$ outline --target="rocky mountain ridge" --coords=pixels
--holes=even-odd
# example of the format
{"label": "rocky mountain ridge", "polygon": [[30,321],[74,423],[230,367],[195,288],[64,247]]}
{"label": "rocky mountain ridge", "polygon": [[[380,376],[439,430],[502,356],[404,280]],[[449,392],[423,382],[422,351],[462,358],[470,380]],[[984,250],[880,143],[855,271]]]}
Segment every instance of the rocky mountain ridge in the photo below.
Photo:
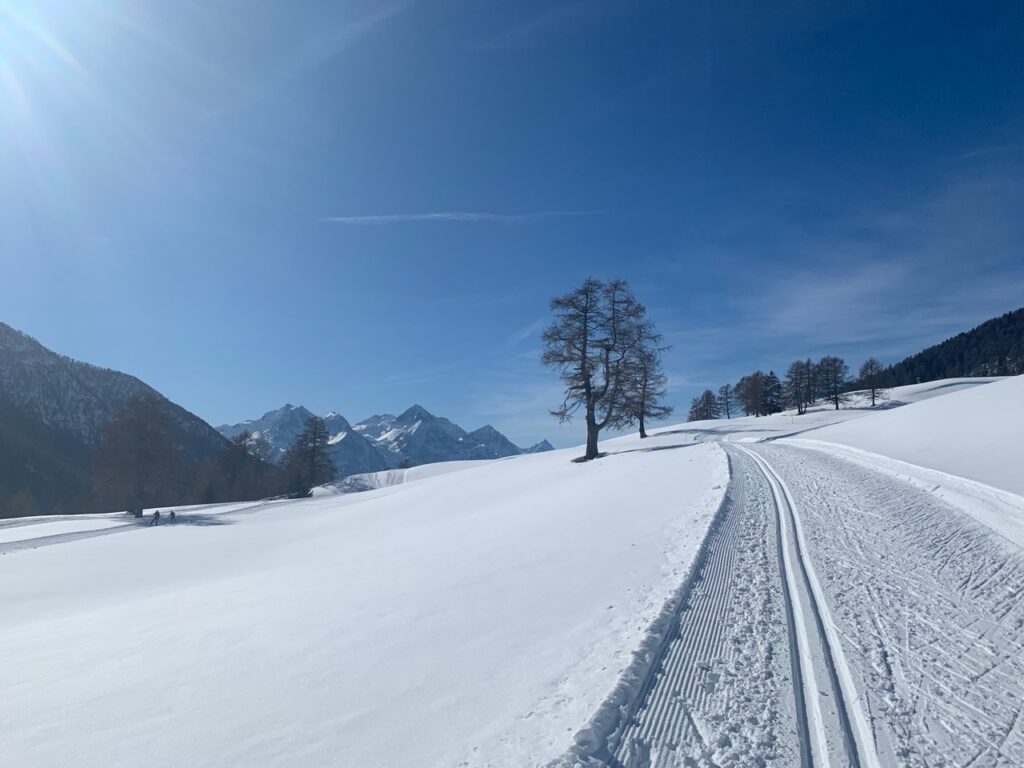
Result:
{"label": "rocky mountain ridge", "polygon": [[[398,416],[391,414],[376,414],[353,425],[335,411],[323,416],[331,438],[331,454],[340,477],[385,469],[439,462],[475,459],[494,459],[554,449],[546,440],[527,449],[519,448],[490,424],[469,432],[446,418],[436,416],[417,403]],[[300,433],[305,422],[313,414],[304,407],[288,404],[276,410],[267,412],[261,418],[218,427],[220,433],[230,438],[245,430],[258,434],[269,442],[277,462]]]}

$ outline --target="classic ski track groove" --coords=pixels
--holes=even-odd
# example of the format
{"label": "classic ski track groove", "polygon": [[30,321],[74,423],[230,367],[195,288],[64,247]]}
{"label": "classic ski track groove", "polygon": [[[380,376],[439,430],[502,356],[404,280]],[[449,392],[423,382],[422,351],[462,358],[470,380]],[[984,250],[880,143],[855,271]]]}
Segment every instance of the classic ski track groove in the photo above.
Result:
{"label": "classic ski track groove", "polygon": [[[842,642],[808,553],[797,508],[784,481],[765,459],[753,450],[736,444],[737,449],[751,457],[768,482],[774,498],[782,546],[781,556],[786,574],[783,583],[790,603],[796,605],[803,596],[809,610],[794,611],[797,627],[796,647],[799,655],[808,729],[812,734],[812,761],[814,765],[828,766],[832,764],[826,714],[821,708],[821,686],[826,685],[830,688],[843,738],[846,755],[847,764],[864,768],[881,768],[874,746],[873,730],[861,705],[863,699],[856,687],[842,647]],[[823,681],[814,666],[815,656],[824,660],[828,679]]]}
{"label": "classic ski track groove", "polygon": [[608,741],[589,739],[553,766],[610,766],[614,768],[665,768],[678,765],[810,764],[801,758],[799,728],[793,707],[783,704],[789,700],[793,664],[780,580],[781,566],[778,557],[776,515],[766,480],[746,454],[728,451],[732,477],[718,519],[710,528],[691,576],[683,586],[669,623],[641,682],[629,701],[617,700],[619,724],[609,728],[607,723],[598,726],[597,736],[604,732]]}
{"label": "classic ski track groove", "polygon": [[[708,690],[703,673],[705,660],[725,655],[722,619],[730,596],[736,549],[736,540],[742,510],[731,507],[709,538],[706,557],[670,631],[672,639],[653,668],[658,671],[648,679],[638,695],[642,707],[624,731],[613,755],[613,765],[629,768],[640,767],[661,768],[666,765],[666,757],[687,742],[704,743],[704,737],[694,719],[694,712],[706,701]],[[653,763],[649,760],[651,746],[658,747]]]}

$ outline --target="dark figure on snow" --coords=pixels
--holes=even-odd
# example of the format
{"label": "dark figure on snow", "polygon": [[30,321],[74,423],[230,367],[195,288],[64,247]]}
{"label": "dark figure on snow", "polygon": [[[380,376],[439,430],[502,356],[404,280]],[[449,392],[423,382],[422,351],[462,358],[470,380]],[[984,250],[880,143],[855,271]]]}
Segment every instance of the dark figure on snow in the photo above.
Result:
{"label": "dark figure on snow", "polygon": [[169,522],[172,524],[176,522],[176,514],[174,510],[169,511]]}
{"label": "dark figure on snow", "polygon": [[151,521],[150,526],[154,526],[159,525],[160,515],[160,511],[158,510],[154,512],[153,517]]}

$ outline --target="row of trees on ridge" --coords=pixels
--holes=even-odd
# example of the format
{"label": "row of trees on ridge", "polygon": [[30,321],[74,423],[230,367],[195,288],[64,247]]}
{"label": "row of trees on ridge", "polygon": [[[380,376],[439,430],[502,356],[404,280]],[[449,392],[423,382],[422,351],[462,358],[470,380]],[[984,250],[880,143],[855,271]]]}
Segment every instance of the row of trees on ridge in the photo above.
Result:
{"label": "row of trees on ridge", "polygon": [[796,360],[789,365],[784,378],[780,379],[774,371],[765,372],[758,370],[741,377],[735,384],[723,384],[716,392],[708,389],[693,399],[688,415],[690,421],[730,418],[741,413],[747,416],[766,416],[791,408],[799,414],[805,414],[809,407],[819,402],[825,402],[837,409],[850,402],[851,390],[865,390],[873,407],[886,396],[883,384],[883,368],[876,358],[869,358],[863,364],[856,379],[851,378],[849,366],[841,357],[825,356],[816,362],[809,359]]}

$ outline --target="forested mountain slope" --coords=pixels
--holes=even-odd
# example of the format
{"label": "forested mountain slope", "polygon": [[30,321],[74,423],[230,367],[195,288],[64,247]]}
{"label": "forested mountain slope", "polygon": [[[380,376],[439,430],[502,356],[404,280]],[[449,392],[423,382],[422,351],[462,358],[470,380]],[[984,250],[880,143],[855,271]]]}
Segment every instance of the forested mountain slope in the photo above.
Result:
{"label": "forested mountain slope", "polygon": [[126,506],[220,500],[255,494],[264,488],[244,487],[237,471],[226,463],[232,444],[208,424],[133,376],[84,363],[51,351],[35,339],[0,322],[0,517],[126,508]]}
{"label": "forested mountain slope", "polygon": [[985,322],[973,329],[959,334],[890,366],[883,372],[887,386],[900,386],[939,379],[969,376],[1011,376],[1024,373],[1024,307]]}

